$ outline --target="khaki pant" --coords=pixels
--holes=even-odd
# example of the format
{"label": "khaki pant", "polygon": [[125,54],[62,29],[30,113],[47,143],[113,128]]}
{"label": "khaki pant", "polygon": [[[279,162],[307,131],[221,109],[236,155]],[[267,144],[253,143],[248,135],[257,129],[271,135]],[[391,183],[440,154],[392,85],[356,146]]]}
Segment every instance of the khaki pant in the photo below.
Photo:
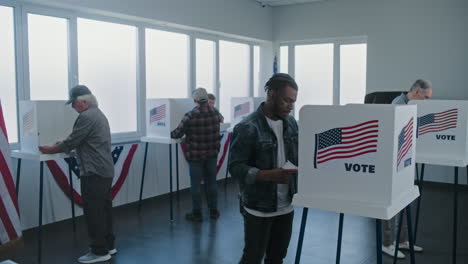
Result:
{"label": "khaki pant", "polygon": [[[396,239],[396,235],[398,224],[399,216],[400,214],[404,214],[404,210],[402,210],[399,214],[395,215],[392,219],[388,220],[383,220],[383,245],[387,247],[391,245]],[[408,229],[406,215],[403,215],[402,227],[401,230],[400,239],[399,243],[407,242],[408,240],[407,231]]]}

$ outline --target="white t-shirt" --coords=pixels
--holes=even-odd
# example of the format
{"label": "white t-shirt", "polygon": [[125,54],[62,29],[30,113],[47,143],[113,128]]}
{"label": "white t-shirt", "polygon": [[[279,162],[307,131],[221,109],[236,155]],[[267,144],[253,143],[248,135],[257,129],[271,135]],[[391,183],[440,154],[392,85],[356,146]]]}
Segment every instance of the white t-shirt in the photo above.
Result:
{"label": "white t-shirt", "polygon": [[[289,197],[289,184],[277,184],[277,212],[266,213],[243,207],[247,212],[255,216],[260,217],[270,217],[287,214],[294,210]],[[283,120],[273,120],[266,117],[266,119],[270,127],[273,131],[277,139],[277,163],[279,169],[287,162],[285,154],[285,150],[283,136]]]}

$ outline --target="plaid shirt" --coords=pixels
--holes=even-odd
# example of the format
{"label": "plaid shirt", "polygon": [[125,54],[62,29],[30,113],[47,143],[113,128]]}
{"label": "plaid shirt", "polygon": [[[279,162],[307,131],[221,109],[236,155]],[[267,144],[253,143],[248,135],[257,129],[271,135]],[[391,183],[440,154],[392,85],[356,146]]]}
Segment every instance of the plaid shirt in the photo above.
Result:
{"label": "plaid shirt", "polygon": [[220,149],[220,123],[223,123],[224,118],[217,109],[208,105],[208,103],[202,103],[189,112],[187,112],[177,128],[171,132],[171,138],[180,138],[186,135],[185,141],[187,146],[187,160],[194,161],[206,160],[217,156]]}

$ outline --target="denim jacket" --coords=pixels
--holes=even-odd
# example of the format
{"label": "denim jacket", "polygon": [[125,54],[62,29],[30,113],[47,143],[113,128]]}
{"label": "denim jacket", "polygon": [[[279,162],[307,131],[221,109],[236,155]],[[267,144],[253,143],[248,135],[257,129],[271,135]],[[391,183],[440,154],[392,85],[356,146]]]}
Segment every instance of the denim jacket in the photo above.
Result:
{"label": "denim jacket", "polygon": [[[248,116],[241,122],[235,126],[233,133],[230,154],[229,170],[232,176],[238,180],[240,189],[240,193],[241,205],[251,209],[263,212],[275,212],[277,209],[277,184],[272,182],[256,182],[256,175],[259,170],[266,170],[278,168],[277,159],[277,139],[273,131],[269,126],[262,108],[264,104],[263,102],[256,111]],[[286,159],[293,163],[294,165],[298,166],[298,127],[294,117],[289,116],[283,120],[283,135]],[[289,182],[291,199],[293,194],[297,193],[297,174]]]}

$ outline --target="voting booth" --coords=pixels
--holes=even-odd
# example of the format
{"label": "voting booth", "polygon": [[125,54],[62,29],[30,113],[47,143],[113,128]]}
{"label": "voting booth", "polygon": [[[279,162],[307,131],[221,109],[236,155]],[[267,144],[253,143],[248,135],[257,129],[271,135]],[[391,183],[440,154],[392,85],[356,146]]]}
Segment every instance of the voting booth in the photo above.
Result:
{"label": "voting booth", "polygon": [[257,110],[261,103],[265,101],[265,97],[232,97],[231,100],[231,128],[233,128],[247,116],[253,112]]}
{"label": "voting booth", "polygon": [[175,129],[179,124],[185,114],[191,110],[196,106],[193,99],[184,98],[178,99],[147,99],[146,104],[146,137],[155,137],[170,138],[171,131]]}
{"label": "voting booth", "polygon": [[55,142],[64,140],[72,131],[74,123],[78,115],[78,113],[69,105],[64,104],[66,101],[57,100],[55,101],[19,101],[19,112],[20,126],[21,150],[27,152],[39,152],[38,147],[42,145],[53,145]]}
{"label": "voting booth", "polygon": [[417,115],[418,119],[417,126],[417,154],[416,158],[418,163],[422,163],[439,165],[456,166],[462,167],[468,165],[468,136],[467,121],[468,101],[454,100],[414,100],[409,102],[410,105],[417,105],[418,112]]}
{"label": "voting booth", "polygon": [[320,209],[380,219],[390,219],[420,195],[418,189],[414,186],[416,125],[416,107],[403,105],[358,105],[336,106],[308,106],[303,107],[300,111],[299,138],[299,173],[298,192],[293,199],[293,204],[297,206]]}

